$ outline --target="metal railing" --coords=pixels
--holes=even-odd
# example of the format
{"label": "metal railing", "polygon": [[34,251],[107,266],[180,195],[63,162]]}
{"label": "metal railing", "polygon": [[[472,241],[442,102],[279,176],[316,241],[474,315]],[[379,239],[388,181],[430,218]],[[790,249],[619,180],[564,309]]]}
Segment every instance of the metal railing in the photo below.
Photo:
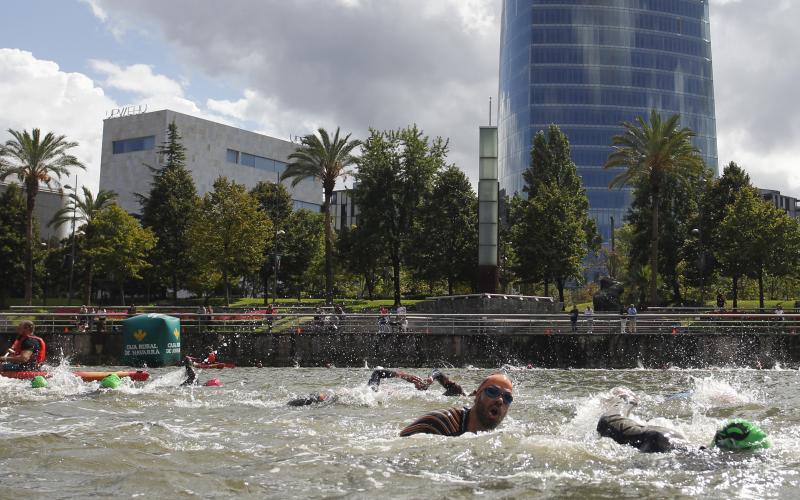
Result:
{"label": "metal railing", "polygon": [[[327,334],[346,333],[383,335],[412,334],[441,335],[543,335],[576,334],[583,335],[616,334],[632,335],[639,334],[680,335],[705,334],[795,334],[800,332],[800,314],[739,314],[712,312],[708,313],[682,314],[641,313],[635,319],[614,314],[597,313],[590,318],[581,314],[574,325],[567,314],[509,315],[471,314],[448,315],[411,313],[402,318],[395,315],[383,316],[373,313],[336,315],[328,309],[318,314],[314,309],[292,310],[282,309],[275,315],[266,314],[262,311],[232,311],[200,314],[172,309],[164,312],[180,318],[184,328],[201,333],[274,334]],[[24,319],[33,320],[39,333],[102,333],[121,331],[121,323],[128,315],[117,308],[104,314],[87,314],[17,311],[0,313],[0,333],[14,333],[16,323]]]}

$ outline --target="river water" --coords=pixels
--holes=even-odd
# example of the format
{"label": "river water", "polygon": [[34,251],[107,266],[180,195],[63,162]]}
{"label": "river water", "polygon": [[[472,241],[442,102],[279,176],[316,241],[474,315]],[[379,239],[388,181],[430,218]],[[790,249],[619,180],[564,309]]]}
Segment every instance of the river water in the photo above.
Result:
{"label": "river water", "polygon": [[[372,498],[521,498],[525,497],[644,498],[800,498],[800,430],[798,370],[549,370],[506,368],[515,385],[514,400],[506,419],[496,431],[453,438],[423,435],[400,439],[398,431],[426,411],[469,404],[469,398],[446,398],[436,385],[425,393],[398,379],[384,380],[378,393],[365,386],[372,369],[306,368],[244,368],[200,371],[199,381],[218,376],[224,386],[179,388],[183,371],[175,368],[152,369],[149,383],[127,383],[117,390],[100,390],[97,383],[81,383],[60,366],[47,389],[31,390],[29,382],[0,378],[0,498],[190,498],[194,497],[311,498],[333,497]],[[740,454],[710,450],[649,455],[598,437],[594,429],[607,391],[623,384],[641,397],[634,415],[641,421],[678,428],[694,446],[708,445],[718,425],[736,415],[755,421],[771,436],[772,449]],[[287,399],[322,390],[335,393],[334,401],[302,408],[286,407]],[[444,369],[469,392],[488,373],[487,369]],[[426,370],[408,370],[426,376]]]}

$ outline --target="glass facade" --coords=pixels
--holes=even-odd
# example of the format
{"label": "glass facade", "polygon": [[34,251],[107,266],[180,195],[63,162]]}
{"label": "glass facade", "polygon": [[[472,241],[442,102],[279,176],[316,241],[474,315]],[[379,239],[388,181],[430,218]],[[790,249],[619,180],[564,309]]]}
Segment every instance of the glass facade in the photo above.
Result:
{"label": "glass facade", "polygon": [[275,172],[281,175],[285,170],[288,165],[284,162],[246,153],[231,149],[226,149],[226,162],[238,164],[266,171]]}
{"label": "glass facade", "polygon": [[666,115],[680,113],[682,126],[690,127],[698,135],[693,142],[700,150],[708,166],[717,171],[717,161],[708,0],[504,0],[502,18],[499,100],[499,186],[509,195],[523,190],[522,173],[530,164],[530,149],[533,135],[553,123],[559,125],[569,138],[575,163],[587,189],[591,215],[596,219],[604,241],[610,241],[611,216],[619,227],[631,200],[631,189],[608,189],[608,184],[617,172],[601,169],[611,150],[611,137],[621,132],[621,121],[634,121],[637,116],[648,116],[652,108]]}

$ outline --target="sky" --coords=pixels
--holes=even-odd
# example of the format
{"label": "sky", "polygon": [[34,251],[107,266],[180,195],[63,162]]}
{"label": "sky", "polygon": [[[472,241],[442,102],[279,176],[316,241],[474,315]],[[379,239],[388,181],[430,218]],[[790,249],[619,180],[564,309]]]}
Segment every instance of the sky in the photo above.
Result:
{"label": "sky", "polygon": [[[497,96],[501,0],[240,0],[223,3],[215,0],[12,0],[5,3],[0,30],[0,139],[7,140],[6,130],[38,128],[63,134],[80,144],[75,153],[88,169],[78,172],[80,183],[98,189],[103,118],[114,108],[145,103],[150,111],[166,108],[286,139],[314,132],[315,128],[341,129],[363,139],[370,128],[393,129],[416,123],[426,134],[450,139],[449,161],[462,168],[477,185],[478,126],[489,124],[489,99]],[[796,51],[800,43],[800,0],[710,0],[712,49],[720,168],[733,160],[743,167],[756,185],[800,198],[800,60]]]}

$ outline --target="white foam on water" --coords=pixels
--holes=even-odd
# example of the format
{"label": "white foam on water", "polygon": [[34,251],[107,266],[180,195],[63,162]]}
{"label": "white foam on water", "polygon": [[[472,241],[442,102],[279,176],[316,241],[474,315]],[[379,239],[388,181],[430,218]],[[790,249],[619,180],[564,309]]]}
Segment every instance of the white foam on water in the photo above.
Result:
{"label": "white foam on water", "polygon": [[757,389],[747,389],[737,382],[732,383],[723,379],[719,379],[711,375],[706,377],[690,377],[694,387],[691,397],[693,403],[701,407],[708,407],[731,406],[759,402],[759,395]]}

